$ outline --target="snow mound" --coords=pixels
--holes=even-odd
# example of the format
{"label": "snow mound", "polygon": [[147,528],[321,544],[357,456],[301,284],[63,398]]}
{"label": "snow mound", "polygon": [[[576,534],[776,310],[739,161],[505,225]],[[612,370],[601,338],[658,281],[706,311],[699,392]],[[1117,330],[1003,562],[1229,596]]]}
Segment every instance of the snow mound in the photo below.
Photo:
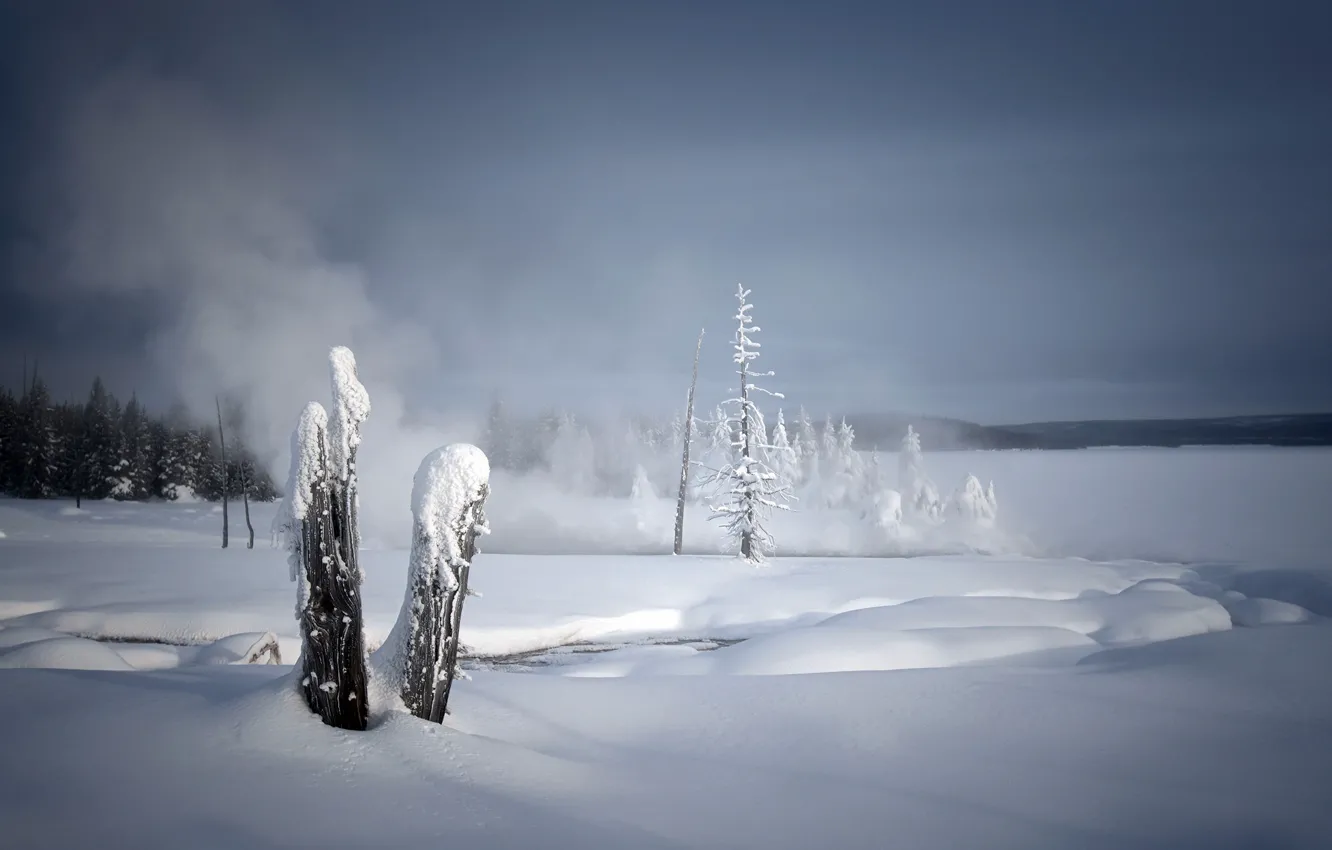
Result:
{"label": "snow mound", "polygon": [[1224,603],[1235,625],[1246,627],[1255,627],[1269,625],[1294,624],[1308,622],[1315,616],[1306,609],[1295,604],[1267,598],[1245,598],[1236,600],[1230,600]]}
{"label": "snow mound", "polygon": [[11,620],[11,625],[47,629],[64,634],[77,634],[92,638],[122,641],[148,641],[186,645],[208,643],[233,634],[264,631],[280,617],[270,608],[246,608],[241,605],[253,597],[242,597],[238,600],[191,600],[189,605],[176,600],[111,603],[36,611]]}
{"label": "snow mound", "polygon": [[842,628],[871,628],[883,631],[975,627],[1000,628],[1057,628],[1083,635],[1106,647],[1154,642],[1230,628],[1230,620],[1224,608],[1214,600],[1194,595],[1170,581],[1144,580],[1116,594],[1091,589],[1075,599],[1043,599],[1008,596],[976,597],[926,597],[891,606],[861,608],[833,616],[820,625]]}
{"label": "snow mound", "polygon": [[560,671],[575,677],[606,677],[633,674],[758,676],[942,668],[1013,659],[1057,658],[1064,663],[1073,663],[1101,649],[1094,640],[1072,631],[1053,627],[965,627],[893,631],[820,625],[771,633],[712,651],[699,652],[686,647],[636,647],[609,653],[605,657]]}
{"label": "snow mound", "polygon": [[940,668],[1073,648],[1086,655],[1101,648],[1094,640],[1068,630],[1049,627],[964,627],[888,632],[872,629],[816,626],[804,629],[795,629],[751,640],[713,652],[713,671],[735,675],[779,675],[853,671]]}
{"label": "snow mound", "polygon": [[997,516],[998,505],[992,481],[987,488],[982,486],[979,479],[974,475],[968,474],[950,499],[950,506],[952,513],[964,520],[986,526],[993,525]]}
{"label": "snow mound", "polygon": [[50,629],[35,627],[16,626],[18,627],[0,628],[0,649],[10,648],[40,641],[67,637],[66,634]]}
{"label": "snow mound", "polygon": [[1332,578],[1325,574],[1301,569],[1266,569],[1236,574],[1230,582],[1230,588],[1248,597],[1276,600],[1298,606],[1321,616],[1332,617]]}
{"label": "snow mound", "polygon": [[87,639],[71,637],[59,637],[22,644],[0,652],[0,668],[36,668],[126,671],[134,669],[122,656],[103,644]]}
{"label": "snow mound", "polygon": [[1093,605],[1118,605],[1113,618],[1109,618],[1105,626],[1090,635],[1105,646],[1130,646],[1231,629],[1231,616],[1217,600],[1197,596],[1173,583],[1161,581],[1143,581],[1122,592],[1118,601],[1094,600]]}

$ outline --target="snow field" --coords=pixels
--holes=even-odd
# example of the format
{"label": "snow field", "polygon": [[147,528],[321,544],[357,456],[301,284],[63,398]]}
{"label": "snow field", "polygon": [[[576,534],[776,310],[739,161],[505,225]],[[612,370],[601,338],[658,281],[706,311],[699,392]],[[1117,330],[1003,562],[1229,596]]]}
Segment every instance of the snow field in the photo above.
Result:
{"label": "snow field", "polygon": [[[139,848],[565,847],[944,848],[1325,848],[1332,824],[1325,793],[1332,777],[1332,617],[1331,543],[1313,494],[1325,491],[1332,453],[985,453],[955,460],[1001,488],[1003,511],[985,546],[912,544],[914,557],[778,557],[760,570],[719,555],[663,556],[651,529],[658,511],[646,500],[547,500],[497,487],[486,509],[495,531],[476,560],[462,638],[478,656],[442,727],[406,716],[373,679],[371,729],[357,734],[323,727],[298,695],[291,672],[299,648],[283,551],[216,548],[218,516],[209,506],[88,503],[77,513],[59,504],[0,501],[0,749],[0,844],[42,850],[119,842]],[[361,552],[370,644],[386,638],[403,599],[408,552],[374,546]],[[856,515],[829,510],[773,531],[793,549],[847,555],[875,544]],[[241,664],[270,638],[284,664]],[[551,522],[554,555],[521,554],[540,541]],[[1050,482],[1077,481],[1082,491],[1052,492]],[[1280,483],[1280,511],[1266,497]]]}

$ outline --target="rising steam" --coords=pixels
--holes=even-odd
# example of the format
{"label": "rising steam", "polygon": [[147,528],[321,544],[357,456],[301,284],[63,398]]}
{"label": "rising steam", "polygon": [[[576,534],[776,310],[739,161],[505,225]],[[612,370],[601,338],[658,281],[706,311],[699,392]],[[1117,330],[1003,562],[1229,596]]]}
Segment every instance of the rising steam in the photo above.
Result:
{"label": "rising steam", "polygon": [[404,426],[404,382],[409,366],[437,361],[438,351],[421,325],[389,318],[370,300],[365,270],[327,259],[317,224],[301,202],[311,195],[301,161],[251,122],[237,121],[191,86],[137,73],[122,73],[90,88],[73,101],[59,129],[45,256],[52,258],[42,280],[63,290],[149,296],[167,319],[145,344],[192,414],[204,418],[218,393],[243,403],[247,441],[278,471],[285,467],[288,436],[306,402],[327,396],[327,356],[332,345],[351,345],[375,404],[362,453],[364,508],[368,535],[393,534],[409,525],[408,498],[412,471],[423,454],[446,441],[445,433]]}

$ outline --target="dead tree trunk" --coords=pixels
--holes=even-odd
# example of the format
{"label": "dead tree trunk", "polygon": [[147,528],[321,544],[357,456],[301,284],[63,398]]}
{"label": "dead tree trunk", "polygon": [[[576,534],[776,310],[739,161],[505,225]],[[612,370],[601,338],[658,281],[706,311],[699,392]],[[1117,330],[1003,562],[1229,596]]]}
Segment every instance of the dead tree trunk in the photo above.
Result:
{"label": "dead tree trunk", "polygon": [[692,431],[694,402],[699,360],[704,330],[701,330],[697,343],[690,388],[688,393],[686,417],[684,423],[682,462],[675,525],[673,551],[675,555],[680,555],[682,551],[684,519],[689,477],[690,461],[690,451]]}
{"label": "dead tree trunk", "polygon": [[442,680],[436,679],[429,720],[440,724],[447,713],[447,705],[456,670],[463,605],[468,593],[468,584],[471,562],[477,552],[477,536],[485,525],[484,503],[489,491],[488,484],[482,484],[474,499],[467,503],[453,530],[461,557],[460,563],[448,565],[456,580],[444,597],[445,628],[441,645],[444,655],[442,662]]}
{"label": "dead tree trunk", "polygon": [[220,399],[215,396],[215,401],[217,408],[221,461],[221,489],[223,513],[222,548],[228,548],[229,540],[228,493],[228,472],[222,416],[220,408]]}
{"label": "dead tree trunk", "polygon": [[397,621],[387,643],[392,676],[399,679],[402,702],[415,717],[441,723],[447,712],[452,682],[456,673],[463,603],[468,593],[470,565],[477,553],[477,536],[488,531],[483,508],[489,492],[489,463],[481,449],[464,443],[439,448],[423,459],[413,491],[414,531],[407,593]]}
{"label": "dead tree trunk", "polygon": [[245,520],[248,532],[248,538],[247,549],[254,549],[254,530],[251,519],[248,503],[248,490],[250,486],[250,481],[246,471],[246,466],[243,458],[239,468],[241,478],[240,485],[242,494]]}
{"label": "dead tree trunk", "polygon": [[362,629],[362,609],[359,572],[355,556],[355,512],[348,512],[347,488],[334,480],[328,471],[326,430],[317,429],[318,459],[304,519],[300,522],[300,555],[309,593],[301,618],[303,641],[303,677],[300,684],[309,706],[328,726],[363,731],[368,723],[367,677]]}

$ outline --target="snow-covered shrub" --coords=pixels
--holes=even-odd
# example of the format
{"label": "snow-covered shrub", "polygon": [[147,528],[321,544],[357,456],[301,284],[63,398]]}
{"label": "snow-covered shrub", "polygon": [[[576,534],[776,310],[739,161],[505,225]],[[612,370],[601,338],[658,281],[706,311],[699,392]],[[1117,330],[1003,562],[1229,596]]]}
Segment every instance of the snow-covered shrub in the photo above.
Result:
{"label": "snow-covered shrub", "polygon": [[414,519],[413,538],[407,588],[398,620],[376,659],[376,669],[399,694],[406,708],[416,717],[442,723],[456,666],[463,602],[467,594],[470,565],[477,552],[476,537],[488,532],[483,506],[489,491],[490,464],[482,450],[470,444],[455,444],[435,450],[422,461],[414,480],[412,503]]}
{"label": "snow-covered shrub", "polygon": [[941,519],[943,506],[936,486],[924,471],[919,435],[912,426],[908,426],[908,431],[903,439],[898,458],[899,489],[904,505],[904,512],[909,516],[930,521]]}
{"label": "snow-covered shrub", "polygon": [[832,510],[844,510],[858,508],[862,503],[861,482],[848,472],[829,469],[822,471],[820,475],[808,485],[802,497],[811,504]]}
{"label": "snow-covered shrub", "polygon": [[903,519],[901,497],[898,491],[890,489],[885,489],[876,493],[870,498],[867,514],[874,526],[887,532],[895,538],[900,531]]}
{"label": "snow-covered shrub", "polygon": [[993,482],[983,489],[978,477],[968,474],[952,496],[949,503],[949,512],[958,518],[984,526],[992,526],[997,516],[998,505]]}

